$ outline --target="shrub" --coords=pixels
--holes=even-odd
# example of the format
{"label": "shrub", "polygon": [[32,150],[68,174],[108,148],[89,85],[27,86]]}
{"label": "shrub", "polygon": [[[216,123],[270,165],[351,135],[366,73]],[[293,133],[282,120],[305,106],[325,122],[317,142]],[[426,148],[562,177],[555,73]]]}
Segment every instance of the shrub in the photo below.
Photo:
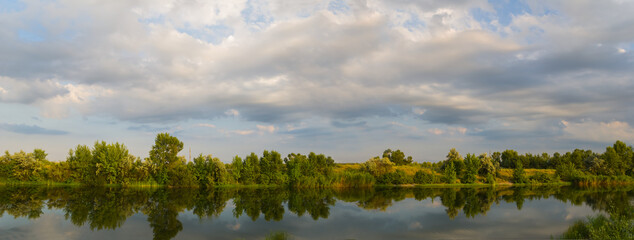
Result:
{"label": "shrub", "polygon": [[437,183],[437,179],[435,174],[432,170],[431,174],[424,171],[420,170],[416,172],[413,179],[413,182],[417,184],[430,184]]}

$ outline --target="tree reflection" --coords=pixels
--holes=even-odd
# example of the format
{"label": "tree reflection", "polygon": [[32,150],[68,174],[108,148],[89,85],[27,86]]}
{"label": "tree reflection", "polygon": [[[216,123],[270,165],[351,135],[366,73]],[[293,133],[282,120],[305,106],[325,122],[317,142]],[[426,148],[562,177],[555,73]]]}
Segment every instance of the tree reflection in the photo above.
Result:
{"label": "tree reflection", "polygon": [[288,208],[289,210],[299,216],[303,216],[307,212],[314,220],[318,220],[320,218],[328,218],[330,213],[330,206],[334,205],[335,203],[334,195],[331,189],[307,189],[299,191],[289,191]]}
{"label": "tree reflection", "polygon": [[64,187],[52,188],[28,186],[1,186],[0,191],[0,217],[5,213],[15,217],[36,218],[42,216],[44,207],[63,210],[66,219],[78,226],[88,225],[91,230],[116,229],[122,226],[127,218],[137,213],[145,214],[154,234],[154,239],[172,239],[184,228],[178,217],[180,213],[188,210],[203,220],[219,217],[228,205],[228,201],[232,200],[234,217],[238,218],[244,214],[254,221],[261,218],[266,221],[279,221],[283,219],[286,210],[297,216],[308,215],[315,220],[328,218],[336,201],[340,201],[352,203],[363,209],[385,211],[396,202],[406,199],[440,201],[449,219],[455,219],[462,211],[466,217],[471,218],[486,214],[493,204],[502,201],[515,204],[521,210],[526,200],[546,198],[553,198],[576,205],[586,204],[596,211],[601,211],[622,219],[634,219],[634,208],[630,202],[634,197],[634,187],[606,188],[541,187],[525,188],[500,187],[496,188],[401,188],[329,189],[246,188],[171,189],[167,188],[104,188]]}
{"label": "tree reflection", "polygon": [[178,204],[181,201],[172,201],[172,197],[180,198],[180,196],[166,189],[159,189],[153,193],[151,197],[143,211],[148,217],[148,221],[153,230],[154,238],[158,240],[163,239],[170,239],[176,236],[183,228],[182,223],[177,219],[179,212],[183,210],[183,207]]}

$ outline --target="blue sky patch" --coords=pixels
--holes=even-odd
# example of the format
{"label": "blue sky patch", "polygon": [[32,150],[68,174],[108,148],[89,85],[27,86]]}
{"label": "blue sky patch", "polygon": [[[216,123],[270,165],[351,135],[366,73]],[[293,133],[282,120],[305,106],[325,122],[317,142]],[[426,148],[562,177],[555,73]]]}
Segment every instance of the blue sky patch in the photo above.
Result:
{"label": "blue sky patch", "polygon": [[488,1],[496,11],[498,21],[501,25],[505,26],[509,25],[512,20],[513,16],[518,16],[527,13],[531,15],[532,11],[528,5],[523,1],[499,0],[488,0]]}
{"label": "blue sky patch", "polygon": [[350,8],[348,4],[345,1],[341,0],[335,0],[329,2],[327,7],[328,11],[329,11],[336,15],[341,14],[346,14],[350,12]]}
{"label": "blue sky patch", "polygon": [[45,40],[46,39],[47,31],[45,27],[40,23],[34,22],[30,23],[29,23],[27,28],[23,29],[18,29],[17,33],[20,40],[26,42],[41,42]]}
{"label": "blue sky patch", "polygon": [[262,8],[255,4],[253,0],[249,0],[246,5],[248,6],[240,12],[246,24],[252,26],[256,26],[250,28],[253,30],[260,30],[264,29],[270,25],[274,20],[270,13]]}
{"label": "blue sky patch", "polygon": [[406,28],[411,32],[425,28],[426,25],[424,21],[420,20],[417,14],[413,13],[408,13],[410,14],[410,18],[402,25]]}
{"label": "blue sky patch", "polygon": [[26,4],[21,1],[15,0],[0,0],[0,13],[5,13],[18,12],[22,11],[26,8]]}
{"label": "blue sky patch", "polygon": [[187,23],[186,26],[182,28],[176,28],[179,32],[187,34],[197,39],[210,43],[214,44],[218,44],[222,42],[226,38],[234,33],[233,29],[226,25],[212,25],[206,26],[202,29],[191,28]]}

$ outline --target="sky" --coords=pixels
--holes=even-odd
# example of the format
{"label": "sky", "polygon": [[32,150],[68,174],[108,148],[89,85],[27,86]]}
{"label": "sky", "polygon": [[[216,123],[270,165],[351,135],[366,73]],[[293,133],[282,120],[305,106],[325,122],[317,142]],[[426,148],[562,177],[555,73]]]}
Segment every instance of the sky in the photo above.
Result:
{"label": "sky", "polygon": [[225,1],[165,0],[113,1],[60,0],[54,1],[23,0],[0,0],[0,150],[16,151],[43,148],[51,161],[65,160],[69,150],[79,144],[92,145],[97,141],[124,143],[135,156],[147,157],[157,133],[168,132],[185,143],[181,156],[211,154],[228,163],[232,157],[268,149],[283,153],[325,153],[339,162],[363,162],[388,148],[401,150],[418,162],[443,160],[451,147],[464,154],[514,149],[521,153],[564,152],[577,148],[601,151],[618,140],[634,144],[634,1],[622,0],[528,1],[484,0],[366,0]]}

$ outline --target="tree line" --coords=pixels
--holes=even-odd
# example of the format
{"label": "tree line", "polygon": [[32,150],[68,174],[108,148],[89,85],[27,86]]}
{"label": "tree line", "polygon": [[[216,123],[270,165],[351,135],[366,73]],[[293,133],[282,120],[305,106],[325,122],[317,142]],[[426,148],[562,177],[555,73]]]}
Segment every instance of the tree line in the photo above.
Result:
{"label": "tree line", "polygon": [[30,153],[22,151],[11,154],[7,151],[0,159],[0,182],[40,182],[94,185],[153,185],[209,188],[222,185],[286,185],[296,187],[366,187],[375,185],[424,184],[494,184],[498,182],[509,182],[521,184],[572,182],[580,184],[604,184],[634,181],[634,150],[623,142],[617,141],[602,153],[579,149],[563,154],[556,153],[551,156],[546,153],[535,155],[528,153],[521,155],[514,150],[475,155],[470,153],[464,157],[453,147],[443,161],[417,163],[400,150],[387,149],[380,155],[358,164],[338,164],[328,155],[312,153],[306,154],[292,153],[283,158],[279,152],[264,150],[261,156],[251,153],[245,157],[235,156],[230,163],[224,163],[214,156],[201,154],[190,161],[177,154],[183,150],[183,142],[167,133],[160,133],[156,137],[148,158],[144,159],[131,155],[124,144],[99,141],[92,146],[79,145],[69,151],[66,161],[54,162],[48,161],[45,150],[37,149]]}

